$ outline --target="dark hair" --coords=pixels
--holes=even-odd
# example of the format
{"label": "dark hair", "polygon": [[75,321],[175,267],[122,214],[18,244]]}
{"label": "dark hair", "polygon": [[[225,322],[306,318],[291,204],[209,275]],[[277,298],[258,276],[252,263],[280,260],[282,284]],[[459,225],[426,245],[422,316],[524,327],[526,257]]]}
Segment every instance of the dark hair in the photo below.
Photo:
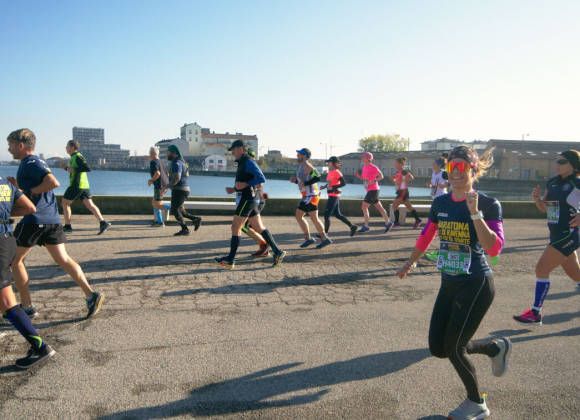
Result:
{"label": "dark hair", "polygon": [[560,153],[560,155],[567,159],[573,168],[576,174],[580,173],[580,152],[577,151],[573,149],[571,149],[564,152]]}
{"label": "dark hair", "polygon": [[29,129],[24,128],[22,129],[16,130],[10,133],[7,138],[7,142],[15,142],[24,144],[25,148],[30,151],[34,150],[35,146],[36,140],[35,134]]}
{"label": "dark hair", "polygon": [[398,162],[402,165],[406,164],[407,158],[403,156],[404,157],[399,157],[395,159]]}
{"label": "dark hair", "polygon": [[452,159],[459,158],[464,160],[471,164],[472,164],[473,178],[474,181],[485,174],[492,165],[493,163],[493,147],[486,150],[480,158],[475,150],[466,146],[457,146],[449,152],[448,160],[451,161]]}
{"label": "dark hair", "polygon": [[79,142],[75,140],[70,140],[67,142],[67,146],[71,147],[75,150],[79,150],[80,146]]}

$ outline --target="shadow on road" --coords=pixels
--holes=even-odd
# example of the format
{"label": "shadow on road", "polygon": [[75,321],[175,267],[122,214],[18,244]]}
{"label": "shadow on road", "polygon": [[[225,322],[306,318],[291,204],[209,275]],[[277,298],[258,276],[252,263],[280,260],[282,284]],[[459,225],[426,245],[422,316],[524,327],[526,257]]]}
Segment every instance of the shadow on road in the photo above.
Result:
{"label": "shadow on road", "polygon": [[[187,398],[164,404],[115,413],[101,417],[101,420],[130,418],[149,419],[164,418],[168,416],[191,415],[200,417],[232,414],[275,407],[284,407],[311,403],[317,401],[331,390],[332,385],[381,377],[401,370],[430,356],[429,351],[426,348],[382,353],[359,357],[344,361],[331,363],[317,367],[284,372],[297,367],[303,363],[291,363],[277,366],[234,379],[208,384],[192,390]],[[302,393],[298,395],[285,396],[289,393]]]}

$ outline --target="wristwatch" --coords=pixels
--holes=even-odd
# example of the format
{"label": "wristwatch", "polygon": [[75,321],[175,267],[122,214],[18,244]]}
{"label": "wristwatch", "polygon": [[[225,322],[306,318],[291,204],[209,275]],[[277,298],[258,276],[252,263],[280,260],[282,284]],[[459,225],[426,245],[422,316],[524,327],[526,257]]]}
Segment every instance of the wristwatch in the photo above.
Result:
{"label": "wristwatch", "polygon": [[484,217],[482,211],[479,211],[475,214],[471,214],[470,216],[472,220],[483,220]]}

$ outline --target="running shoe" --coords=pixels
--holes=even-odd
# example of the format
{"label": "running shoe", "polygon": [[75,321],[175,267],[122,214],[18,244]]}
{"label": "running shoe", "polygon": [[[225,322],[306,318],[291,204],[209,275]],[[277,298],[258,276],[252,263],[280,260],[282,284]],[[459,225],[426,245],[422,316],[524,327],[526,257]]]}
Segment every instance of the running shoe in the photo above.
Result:
{"label": "running shoe", "polygon": [[541,313],[536,314],[530,309],[518,316],[516,316],[512,317],[518,322],[525,325],[536,325],[541,326],[542,324],[542,317]]}
{"label": "running shoe", "polygon": [[38,315],[38,313],[35,307],[33,306],[25,308],[26,307],[22,307],[23,311],[28,315],[28,317],[32,319],[37,317]]}
{"label": "running shoe", "polygon": [[414,224],[413,227],[413,229],[417,229],[421,226],[423,225],[423,221],[419,219],[417,219]]}
{"label": "running shoe", "polygon": [[269,255],[268,244],[262,244],[264,245],[260,245],[258,250],[250,255],[253,257],[265,257]]}
{"label": "running shoe", "polygon": [[351,237],[354,236],[358,229],[358,226],[354,225],[353,224],[350,228],[350,235]]}
{"label": "running shoe", "polygon": [[326,239],[321,242],[321,243],[316,246],[316,249],[320,249],[325,247],[331,244],[332,243],[331,239],[327,237]]}
{"label": "running shoe", "polygon": [[106,221],[102,221],[101,223],[100,221],[100,226],[99,230],[98,235],[100,235],[106,231],[111,225],[111,223]]}
{"label": "running shoe", "polygon": [[392,229],[394,229],[401,228],[401,227],[400,223],[393,223],[393,224],[391,228]]}
{"label": "running shoe", "polygon": [[359,233],[362,233],[367,232],[371,229],[368,226],[364,225],[361,229],[360,227]]}
{"label": "running shoe", "polygon": [[214,259],[217,264],[224,268],[232,270],[235,266],[235,263],[227,258],[228,257],[217,257]]}
{"label": "running shoe", "polygon": [[388,233],[391,229],[393,226],[393,222],[390,221],[385,224],[385,229],[384,233]]}
{"label": "running shoe", "polygon": [[66,225],[64,225],[62,229],[63,231],[63,232],[67,233],[71,233],[72,232],[72,228],[70,224]]}
{"label": "running shoe", "polygon": [[181,229],[181,230],[175,233],[174,232],[174,236],[188,236],[190,233],[189,229],[185,228],[186,229]]}
{"label": "running shoe", "polygon": [[285,251],[280,251],[280,253],[274,255],[273,267],[275,267],[281,265],[283,260],[287,254],[287,252]]}
{"label": "running shoe", "polygon": [[306,240],[300,245],[301,248],[305,248],[315,243],[315,240],[311,237]]}
{"label": "running shoe", "polygon": [[490,411],[488,409],[484,398],[482,403],[478,403],[474,402],[467,398],[454,410],[448,414],[448,419],[453,420],[479,420],[484,419],[490,416]]}
{"label": "running shoe", "polygon": [[428,260],[436,262],[438,259],[438,251],[434,251],[430,253],[425,253],[424,255]]}
{"label": "running shoe", "polygon": [[165,227],[165,224],[164,223],[154,222],[150,224],[150,227],[153,227],[157,228],[161,227]]}
{"label": "running shoe", "polygon": [[23,369],[27,369],[31,367],[48,359],[56,354],[55,350],[54,350],[47,344],[46,344],[37,352],[31,347],[28,352],[26,357],[22,358],[16,360],[15,364],[17,368]]}
{"label": "running shoe", "polygon": [[492,372],[494,376],[501,377],[507,372],[508,368],[508,364],[512,349],[512,344],[509,338],[505,337],[493,341],[500,349],[499,353],[495,356],[491,358]]}
{"label": "running shoe", "polygon": [[192,223],[194,227],[194,231],[197,231],[201,225],[202,221],[202,218],[200,217],[198,217],[192,221]]}
{"label": "running shoe", "polygon": [[96,292],[92,292],[90,298],[86,300],[88,309],[87,319],[93,316],[99,312],[102,306],[104,299],[104,295],[100,293]]}

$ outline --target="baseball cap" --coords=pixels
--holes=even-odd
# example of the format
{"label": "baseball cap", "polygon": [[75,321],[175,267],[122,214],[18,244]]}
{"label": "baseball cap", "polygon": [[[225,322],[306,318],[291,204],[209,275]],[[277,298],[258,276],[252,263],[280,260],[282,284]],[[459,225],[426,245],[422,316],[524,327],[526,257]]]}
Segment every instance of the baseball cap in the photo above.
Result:
{"label": "baseball cap", "polygon": [[331,156],[330,158],[325,161],[326,162],[339,163],[341,162],[339,158],[335,156]]}
{"label": "baseball cap", "polygon": [[299,150],[296,150],[296,152],[301,154],[305,156],[309,159],[311,156],[311,152],[310,150],[306,148],[303,148]]}
{"label": "baseball cap", "polygon": [[234,148],[239,147],[245,147],[245,143],[241,140],[238,139],[234,141],[228,149],[228,151],[232,151]]}
{"label": "baseball cap", "polygon": [[366,152],[361,155],[361,158],[368,158],[369,160],[373,160],[373,154],[370,152]]}

